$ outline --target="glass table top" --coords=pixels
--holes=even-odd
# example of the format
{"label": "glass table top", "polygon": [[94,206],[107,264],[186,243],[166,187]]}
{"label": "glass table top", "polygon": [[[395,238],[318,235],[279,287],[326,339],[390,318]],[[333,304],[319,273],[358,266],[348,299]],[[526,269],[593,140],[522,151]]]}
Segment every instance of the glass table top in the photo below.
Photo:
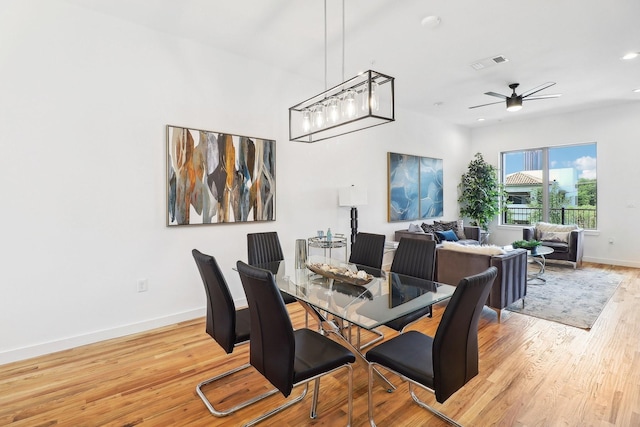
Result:
{"label": "glass table top", "polygon": [[541,256],[548,255],[554,252],[554,249],[550,247],[546,246],[539,246],[532,250],[528,251],[529,255],[536,257],[537,256]]}
{"label": "glass table top", "polygon": [[[387,277],[373,279],[368,283],[361,285],[330,278],[313,272],[307,268],[296,269],[293,262],[281,261],[257,266],[274,272],[278,287],[285,292],[317,309],[330,313],[366,329],[371,329],[415,311],[451,297],[455,290],[453,286],[394,273],[387,273]],[[353,264],[318,256],[310,256],[306,263],[324,264],[336,269],[348,269],[357,273],[357,267]]]}

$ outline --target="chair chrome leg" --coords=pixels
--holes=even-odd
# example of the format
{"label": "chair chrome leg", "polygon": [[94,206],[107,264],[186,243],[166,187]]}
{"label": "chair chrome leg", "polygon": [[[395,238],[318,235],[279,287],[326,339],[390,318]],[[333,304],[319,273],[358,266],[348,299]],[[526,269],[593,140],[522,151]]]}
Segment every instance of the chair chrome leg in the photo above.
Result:
{"label": "chair chrome leg", "polygon": [[314,388],[314,392],[312,400],[312,404],[310,414],[310,418],[314,420],[317,416],[317,407],[319,390],[320,382],[320,377],[315,380]]}
{"label": "chair chrome leg", "polygon": [[[413,390],[415,384],[432,392],[434,391],[414,381],[388,368],[386,368],[398,376],[403,380],[408,382],[409,391],[412,398],[416,404],[432,413],[448,423],[456,427],[462,427],[460,424],[448,417],[419,399],[415,394]],[[369,363],[368,394],[368,416],[371,427],[376,427],[373,414],[373,403],[372,392],[375,368],[376,363]]]}
{"label": "chair chrome leg", "polygon": [[369,422],[371,427],[377,427],[374,421],[373,412],[373,399],[372,395],[373,393],[374,369],[373,364],[369,364],[368,371],[368,414]]}
{"label": "chair chrome leg", "polygon": [[460,424],[445,415],[434,408],[428,405],[424,402],[419,399],[415,394],[413,390],[413,384],[409,381],[409,391],[413,400],[422,408],[426,409],[446,422],[454,426],[458,427],[462,427]]}
{"label": "chair chrome leg", "polygon": [[278,389],[273,389],[268,392],[245,401],[233,407],[226,410],[222,410],[216,409],[206,396],[202,390],[203,387],[216,381],[248,368],[252,366],[248,363],[223,373],[217,376],[204,381],[200,383],[196,386],[196,392],[212,415],[219,417],[223,417],[246,407],[261,400],[278,392]]}
{"label": "chair chrome leg", "polygon": [[[294,399],[276,408],[245,424],[244,427],[253,426],[266,419],[301,401],[306,396],[308,389],[308,385],[310,381],[318,380],[323,376],[334,372],[343,368],[347,368],[349,376],[348,381],[348,425],[351,426],[352,414],[352,389],[353,383],[352,374],[353,370],[350,364],[344,364],[346,365],[339,366],[330,371],[320,374],[308,379],[304,382],[294,384],[294,387],[304,384],[305,388],[302,394]],[[315,386],[316,388],[312,405],[312,412],[315,413],[315,406],[317,406],[317,390],[319,387],[318,381]]]}
{"label": "chair chrome leg", "polygon": [[347,426],[350,427],[352,423],[353,401],[353,369],[351,365],[347,365],[348,369],[348,422]]}
{"label": "chair chrome leg", "polygon": [[255,419],[250,421],[243,426],[246,427],[253,426],[266,419],[301,401],[306,395],[308,390],[308,383],[306,383],[304,390],[301,395],[290,401],[289,401],[282,405],[266,413]]}

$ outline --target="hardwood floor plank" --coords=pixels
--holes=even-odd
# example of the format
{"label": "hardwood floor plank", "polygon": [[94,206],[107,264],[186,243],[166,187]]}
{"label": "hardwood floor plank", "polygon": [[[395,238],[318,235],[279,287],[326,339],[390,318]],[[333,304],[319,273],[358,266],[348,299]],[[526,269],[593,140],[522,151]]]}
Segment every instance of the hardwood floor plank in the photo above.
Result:
{"label": "hardwood floor plank", "polygon": [[[447,415],[468,426],[621,426],[640,425],[640,287],[640,269],[588,264],[624,275],[623,281],[590,331],[583,330],[507,311],[503,312],[500,325],[494,311],[484,308],[479,327],[480,373],[445,403],[439,405],[430,393],[419,391],[419,396]],[[0,425],[23,426],[168,426],[236,426],[257,416],[285,400],[277,395],[224,419],[211,416],[196,394],[195,387],[199,382],[248,361],[248,346],[240,346],[230,355],[225,354],[204,332],[204,319],[195,319],[144,333],[98,343],[28,360],[0,366]],[[309,420],[311,396],[265,423],[289,426],[312,425],[343,425],[346,421],[346,388],[344,372],[340,371],[322,380],[317,420]],[[441,426],[447,425],[412,402],[406,387],[395,376],[388,377],[399,389],[390,395],[380,386],[373,387],[377,425],[426,425]],[[252,394],[256,395],[272,387],[255,370],[249,369],[205,390],[214,404],[232,405]],[[367,373],[363,365],[354,367],[354,426],[367,426]],[[434,318],[421,320],[410,328],[434,335],[446,303],[434,307]],[[296,303],[288,307],[295,327],[304,326],[304,311]],[[395,331],[384,328],[386,339],[395,336]]]}

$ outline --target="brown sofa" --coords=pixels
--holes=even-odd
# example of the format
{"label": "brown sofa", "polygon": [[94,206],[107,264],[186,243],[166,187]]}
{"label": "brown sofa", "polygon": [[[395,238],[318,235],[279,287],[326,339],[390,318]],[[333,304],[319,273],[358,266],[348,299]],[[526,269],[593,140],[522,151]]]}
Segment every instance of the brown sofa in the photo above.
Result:
{"label": "brown sofa", "polygon": [[504,254],[496,255],[490,255],[457,251],[441,247],[436,250],[436,269],[435,276],[437,281],[456,286],[462,278],[484,271],[491,266],[497,267],[498,273],[488,298],[486,305],[498,312],[498,320],[500,322],[501,310],[522,298],[523,305],[527,290],[527,251],[523,249],[515,249]]}

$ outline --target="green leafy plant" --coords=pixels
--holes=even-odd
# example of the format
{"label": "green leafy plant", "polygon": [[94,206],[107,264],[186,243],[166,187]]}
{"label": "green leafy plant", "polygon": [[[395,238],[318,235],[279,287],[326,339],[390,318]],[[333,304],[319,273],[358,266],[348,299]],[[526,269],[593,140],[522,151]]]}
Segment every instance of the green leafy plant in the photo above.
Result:
{"label": "green leafy plant", "polygon": [[529,250],[531,250],[541,245],[541,242],[536,240],[529,240],[531,241],[523,240],[517,240],[519,241],[514,241],[512,244],[513,248],[521,248]]}
{"label": "green leafy plant", "polygon": [[488,225],[500,212],[503,207],[506,200],[506,193],[503,186],[498,179],[497,169],[492,165],[485,161],[481,153],[475,153],[475,159],[470,162],[468,166],[468,171],[462,175],[460,184],[458,186],[460,193],[458,200],[460,204],[460,214],[472,220],[472,225],[478,225],[483,229],[488,231]]}

